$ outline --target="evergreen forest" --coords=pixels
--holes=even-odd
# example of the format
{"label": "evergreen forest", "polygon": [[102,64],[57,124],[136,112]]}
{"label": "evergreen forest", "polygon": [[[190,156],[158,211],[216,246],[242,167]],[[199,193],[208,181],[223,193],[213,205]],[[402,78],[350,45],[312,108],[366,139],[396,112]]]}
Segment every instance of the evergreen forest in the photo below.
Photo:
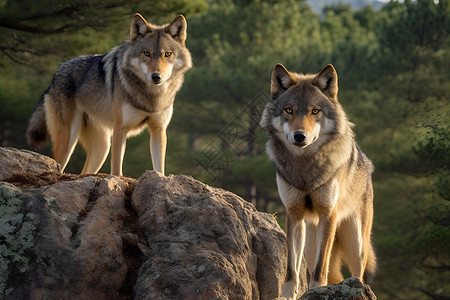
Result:
{"label": "evergreen forest", "polygon": [[[25,140],[25,131],[29,116],[44,90],[48,87],[59,64],[82,54],[105,53],[129,38],[130,19],[138,11],[152,24],[163,24],[171,21],[181,12],[188,20],[188,38],[186,43],[193,56],[194,67],[186,73],[184,85],[176,97],[173,116],[168,132],[166,174],[186,174],[213,186],[230,190],[255,205],[258,210],[274,214],[284,229],[285,211],[277,192],[274,167],[265,154],[265,134],[258,125],[264,105],[270,100],[270,75],[275,65],[280,62],[289,70],[301,73],[317,73],[327,64],[333,64],[339,76],[339,98],[350,120],[354,123],[357,142],[375,165],[374,182],[374,217],[373,238],[378,260],[377,276],[371,286],[379,299],[450,299],[450,124],[450,0],[390,1],[377,10],[369,6],[356,10],[343,3],[325,6],[320,14],[314,12],[305,0],[176,0],[172,1],[154,0],[66,1],[0,0],[0,146],[30,149]],[[146,170],[152,168],[149,150],[149,133],[145,130],[141,135],[128,139],[124,162],[124,176],[137,178]],[[65,172],[79,173],[84,165],[85,152],[78,146]],[[52,156],[49,143],[37,152]],[[110,173],[109,157],[100,172]]]}

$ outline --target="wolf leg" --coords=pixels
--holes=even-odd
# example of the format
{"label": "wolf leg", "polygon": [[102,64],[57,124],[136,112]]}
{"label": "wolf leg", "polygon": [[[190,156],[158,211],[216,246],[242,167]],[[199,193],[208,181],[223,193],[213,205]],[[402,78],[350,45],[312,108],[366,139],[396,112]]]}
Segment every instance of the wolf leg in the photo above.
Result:
{"label": "wolf leg", "polygon": [[288,209],[286,217],[286,229],[288,252],[288,259],[286,279],[282,289],[282,297],[289,299],[296,299],[298,293],[299,277],[302,258],[305,245],[305,223],[301,216],[293,212]]}
{"label": "wolf leg", "polygon": [[164,176],[165,162],[165,158],[167,139],[166,131],[166,127],[160,126],[157,127],[153,126],[149,126],[150,132],[150,149],[153,167],[153,169],[163,174]]}
{"label": "wolf leg", "polygon": [[46,109],[46,113],[49,117],[47,120],[47,125],[49,129],[53,144],[53,151],[55,160],[61,165],[61,173],[63,172],[73,152],[78,141],[81,124],[81,115],[75,115],[70,123],[70,127],[66,126],[63,124],[56,123],[56,121],[59,116],[56,116],[52,108],[47,106]]}
{"label": "wolf leg", "polygon": [[320,216],[319,219],[317,235],[317,249],[315,266],[311,277],[310,284],[310,288],[319,286],[323,286],[327,284],[327,275],[329,267],[330,260],[330,256],[335,236],[337,221],[337,217],[335,213],[332,213],[328,216]]}
{"label": "wolf leg", "polygon": [[317,226],[313,225],[312,223],[306,222],[306,231],[305,250],[304,252],[308,271],[310,276],[311,275],[314,269],[317,249],[316,250],[317,244],[316,240],[317,238]]}
{"label": "wolf leg", "polygon": [[364,258],[363,239],[361,229],[361,223],[357,220],[356,216],[354,216],[342,222],[340,226],[339,231],[343,233],[339,235],[340,239],[343,249],[344,260],[348,267],[352,276],[357,276],[363,279],[364,266]]}
{"label": "wolf leg", "polygon": [[116,124],[114,127],[114,130],[112,136],[111,159],[111,175],[122,176],[122,166],[126,143],[126,134],[124,130],[121,126]]}
{"label": "wolf leg", "polygon": [[87,154],[85,163],[81,174],[93,174],[97,173],[103,164],[106,159],[110,148],[110,134],[107,129],[99,128],[88,123],[86,127],[81,130],[80,138],[80,142],[86,150]]}
{"label": "wolf leg", "polygon": [[342,265],[342,250],[339,241],[335,241],[332,247],[332,252],[331,252],[329,268],[328,275],[327,285],[336,284],[341,283],[344,279],[344,278],[341,271]]}
{"label": "wolf leg", "polygon": [[345,238],[342,239],[344,260],[348,267],[352,275],[360,277],[363,282],[366,283],[372,279],[375,275],[376,267],[376,260],[374,250],[372,246],[370,237],[372,224],[372,217],[368,220],[360,220],[357,215],[352,218],[348,219],[340,226],[344,234],[340,234]]}

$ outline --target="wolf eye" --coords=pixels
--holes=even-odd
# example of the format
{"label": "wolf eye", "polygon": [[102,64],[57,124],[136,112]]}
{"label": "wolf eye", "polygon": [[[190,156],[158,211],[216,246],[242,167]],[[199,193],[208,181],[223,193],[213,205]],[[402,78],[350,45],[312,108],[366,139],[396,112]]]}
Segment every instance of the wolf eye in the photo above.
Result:
{"label": "wolf eye", "polygon": [[172,54],[172,52],[168,51],[169,52],[165,52],[165,57],[167,58],[171,56]]}
{"label": "wolf eye", "polygon": [[285,109],[285,112],[289,114],[292,114],[293,113],[293,109],[288,107],[288,108]]}
{"label": "wolf eye", "polygon": [[312,114],[314,114],[314,115],[319,113],[320,111],[321,110],[314,108],[316,109],[312,109]]}
{"label": "wolf eye", "polygon": [[150,56],[150,52],[146,50],[142,52],[144,53],[143,54],[148,57]]}

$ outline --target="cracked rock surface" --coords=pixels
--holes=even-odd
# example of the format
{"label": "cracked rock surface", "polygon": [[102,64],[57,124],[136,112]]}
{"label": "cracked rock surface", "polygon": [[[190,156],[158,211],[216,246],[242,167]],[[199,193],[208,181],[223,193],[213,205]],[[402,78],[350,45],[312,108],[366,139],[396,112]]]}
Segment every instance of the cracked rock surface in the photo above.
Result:
{"label": "cracked rock surface", "polygon": [[148,242],[150,255],[146,259],[139,273],[139,278],[136,285],[136,298],[141,299],[272,299],[278,296],[284,279],[286,258],[285,253],[285,236],[271,215],[257,212],[253,206],[230,192],[220,189],[210,187],[189,177],[180,175],[164,177],[158,173],[147,171],[139,179],[133,194],[132,202],[139,216],[138,222],[144,230]]}
{"label": "cracked rock surface", "polygon": [[286,256],[285,236],[272,215],[257,212],[253,206],[239,197],[225,190],[210,187],[187,176],[181,175],[165,177],[153,171],[146,171],[139,180],[102,174],[89,176],[60,174],[58,165],[50,158],[32,152],[0,147],[0,298],[5,299],[253,299],[272,299],[278,297],[285,274]]}

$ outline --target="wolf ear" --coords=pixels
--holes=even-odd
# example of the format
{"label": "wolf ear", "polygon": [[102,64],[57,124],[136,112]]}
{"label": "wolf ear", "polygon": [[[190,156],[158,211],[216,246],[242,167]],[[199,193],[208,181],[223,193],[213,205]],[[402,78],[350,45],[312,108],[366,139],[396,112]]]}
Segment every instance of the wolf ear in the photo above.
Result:
{"label": "wolf ear", "polygon": [[333,100],[337,101],[338,85],[338,77],[336,72],[334,68],[331,64],[328,64],[314,79],[312,84],[317,87],[327,96]]}
{"label": "wolf ear", "polygon": [[136,13],[131,22],[130,39],[132,41],[136,40],[137,38],[145,36],[145,34],[151,31],[150,26],[150,24],[138,13]]}
{"label": "wolf ear", "polygon": [[279,64],[277,64],[274,69],[272,73],[271,82],[271,91],[272,99],[276,99],[277,98],[282,94],[291,86],[295,84],[295,80],[294,79],[289,72],[283,65]]}
{"label": "wolf ear", "polygon": [[183,15],[179,15],[178,17],[173,20],[171,24],[168,25],[165,31],[172,36],[173,39],[184,45],[187,37],[187,22],[184,16]]}

